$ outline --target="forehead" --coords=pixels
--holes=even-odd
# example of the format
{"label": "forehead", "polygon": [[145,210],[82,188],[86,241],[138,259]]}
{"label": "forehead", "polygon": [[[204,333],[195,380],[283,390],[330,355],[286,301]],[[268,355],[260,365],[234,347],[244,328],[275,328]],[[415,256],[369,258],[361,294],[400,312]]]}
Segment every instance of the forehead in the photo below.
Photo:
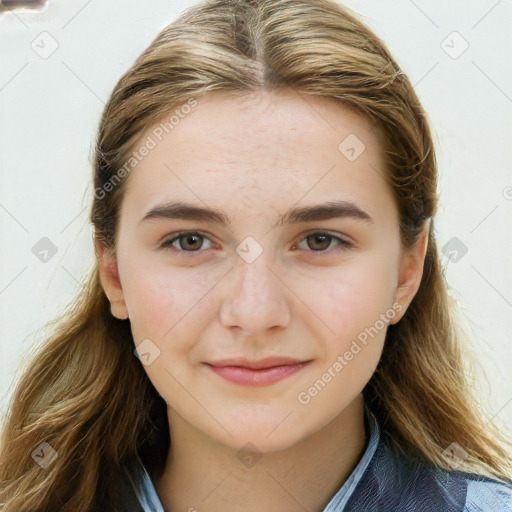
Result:
{"label": "forehead", "polygon": [[366,203],[367,209],[378,208],[375,202],[393,200],[383,179],[384,173],[380,132],[369,120],[336,101],[289,90],[276,92],[259,92],[245,95],[223,92],[213,92],[197,98],[197,104],[189,113],[176,117],[172,125],[167,118],[160,121],[143,133],[134,145],[135,149],[149,143],[152,147],[131,172],[128,179],[124,202],[140,211],[159,200],[185,198],[223,207],[233,201],[242,202],[246,205],[252,202],[274,208],[286,201],[293,204],[307,195],[307,199],[316,200],[338,192],[337,198],[357,198]]}

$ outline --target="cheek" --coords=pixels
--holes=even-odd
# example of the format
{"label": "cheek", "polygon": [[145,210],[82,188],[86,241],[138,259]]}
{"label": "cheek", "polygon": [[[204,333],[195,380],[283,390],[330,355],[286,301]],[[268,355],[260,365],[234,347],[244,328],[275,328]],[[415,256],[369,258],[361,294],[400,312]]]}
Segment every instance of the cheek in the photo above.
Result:
{"label": "cheek", "polygon": [[334,270],[329,279],[325,281],[322,289],[316,291],[317,302],[314,310],[321,312],[320,316],[324,322],[336,335],[345,340],[349,337],[357,335],[361,330],[374,324],[379,317],[391,307],[394,289],[393,284],[393,271],[390,264],[383,264],[375,258],[368,257],[364,259],[354,260],[353,264]]}
{"label": "cheek", "polygon": [[331,335],[324,337],[324,355],[317,370],[317,377],[323,382],[332,382],[327,393],[322,393],[322,398],[316,402],[319,407],[327,407],[343,397],[350,401],[363,389],[373,374],[381,356],[389,321],[394,315],[392,308],[393,287],[389,269],[377,264],[373,265],[353,265],[338,272],[322,295],[319,294],[318,311],[325,312],[320,315],[323,321],[332,331]]}
{"label": "cheek", "polygon": [[151,283],[146,280],[139,282],[135,282],[131,292],[127,298],[129,306],[131,328],[133,336],[136,341],[146,338],[154,340],[160,340],[165,331],[170,329],[179,319],[174,319],[176,312],[175,308],[177,301],[176,293],[160,286],[156,287]]}
{"label": "cheek", "polygon": [[171,339],[175,338],[185,331],[189,334],[192,327],[201,323],[197,320],[206,318],[206,309],[208,304],[207,295],[208,291],[211,287],[208,280],[183,271],[175,271],[171,269],[154,266],[154,268],[138,269],[128,274],[128,278],[123,286],[130,316],[132,333],[136,342],[146,338],[154,339],[156,343],[164,345]]}

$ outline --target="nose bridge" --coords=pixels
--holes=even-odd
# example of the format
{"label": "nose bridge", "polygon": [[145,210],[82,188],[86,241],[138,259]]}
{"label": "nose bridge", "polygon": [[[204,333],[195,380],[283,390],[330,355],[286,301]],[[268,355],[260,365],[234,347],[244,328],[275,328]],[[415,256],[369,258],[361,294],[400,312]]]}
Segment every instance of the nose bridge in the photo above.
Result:
{"label": "nose bridge", "polygon": [[[247,241],[246,252],[242,252],[235,264],[233,271],[232,284],[224,305],[224,312],[228,312],[224,319],[227,324],[237,325],[248,331],[255,332],[261,331],[277,325],[285,325],[288,320],[288,309],[286,305],[286,287],[276,274],[275,265],[272,265],[272,252],[261,247],[261,253],[253,259],[254,251],[251,258],[246,257],[255,249],[254,241]],[[244,250],[243,242],[236,251]]]}
{"label": "nose bridge", "polygon": [[[272,263],[272,259],[270,250],[266,250],[261,246],[260,252],[252,245],[254,242],[248,241],[241,244],[237,250],[240,256],[240,260],[235,265],[236,280],[237,296],[244,299],[252,297],[255,299],[271,299],[270,295],[280,292],[278,290],[280,282],[275,275],[275,270],[271,271]],[[248,253],[241,252],[248,248]]]}

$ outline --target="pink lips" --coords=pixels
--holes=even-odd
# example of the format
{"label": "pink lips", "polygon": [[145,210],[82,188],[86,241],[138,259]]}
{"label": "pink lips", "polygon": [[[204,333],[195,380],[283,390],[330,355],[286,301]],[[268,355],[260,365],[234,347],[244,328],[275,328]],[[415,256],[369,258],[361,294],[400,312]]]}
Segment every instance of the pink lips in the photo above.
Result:
{"label": "pink lips", "polygon": [[227,359],[208,364],[214,372],[228,381],[241,385],[258,387],[272,384],[292,375],[304,367],[310,361],[299,361],[294,359],[278,357],[271,357],[257,361],[252,361],[242,358]]}

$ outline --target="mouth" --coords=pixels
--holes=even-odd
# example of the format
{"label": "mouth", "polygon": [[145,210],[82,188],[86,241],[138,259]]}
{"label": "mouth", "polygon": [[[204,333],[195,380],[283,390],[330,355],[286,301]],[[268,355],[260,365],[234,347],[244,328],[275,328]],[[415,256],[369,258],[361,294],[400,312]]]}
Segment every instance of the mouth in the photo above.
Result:
{"label": "mouth", "polygon": [[244,358],[239,358],[227,359],[210,363],[206,363],[211,369],[216,374],[228,381],[240,385],[258,387],[270,385],[282,380],[298,372],[307,365],[310,361],[302,361],[290,358],[274,357],[271,357],[256,361],[250,361]]}

